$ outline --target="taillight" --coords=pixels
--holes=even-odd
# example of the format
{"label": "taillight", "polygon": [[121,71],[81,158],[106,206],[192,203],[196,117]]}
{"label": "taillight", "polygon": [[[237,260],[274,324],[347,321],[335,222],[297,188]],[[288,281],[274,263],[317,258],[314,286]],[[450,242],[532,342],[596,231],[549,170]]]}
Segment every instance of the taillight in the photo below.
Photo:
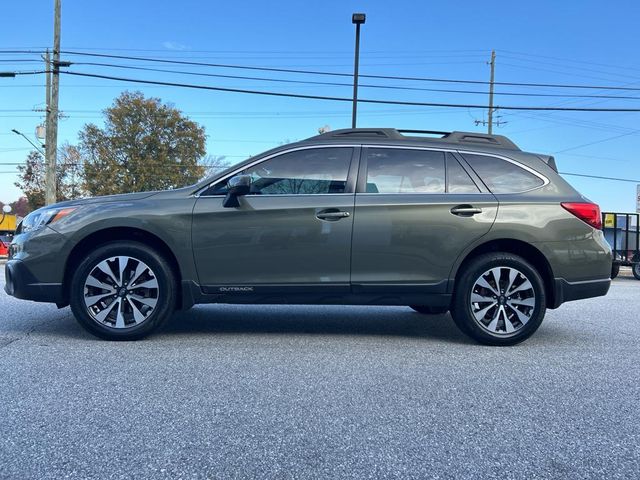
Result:
{"label": "taillight", "polygon": [[560,205],[574,215],[592,227],[598,229],[602,229],[602,220],[600,208],[597,204],[585,202],[564,202]]}

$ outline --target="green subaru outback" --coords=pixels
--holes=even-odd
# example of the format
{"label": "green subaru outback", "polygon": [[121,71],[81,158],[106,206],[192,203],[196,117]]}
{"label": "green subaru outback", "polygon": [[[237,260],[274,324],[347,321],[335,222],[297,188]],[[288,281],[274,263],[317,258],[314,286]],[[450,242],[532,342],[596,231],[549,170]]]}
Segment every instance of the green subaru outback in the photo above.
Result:
{"label": "green subaru outback", "polygon": [[547,308],[553,309],[568,301],[605,295],[610,287],[611,251],[602,234],[600,211],[558,175],[553,157],[523,152],[506,137],[460,132],[423,132],[388,129],[350,129],[330,132],[265,152],[195,185],[170,191],[137,193],[69,201],[41,208],[23,219],[10,246],[10,257],[5,269],[7,293],[18,298],[55,303],[60,307],[70,305],[79,323],[94,335],[111,340],[140,339],[160,327],[176,309],[187,309],[197,303],[390,305],[407,306],[424,315],[450,313],[458,328],[479,342],[506,346],[525,340],[539,328]]}

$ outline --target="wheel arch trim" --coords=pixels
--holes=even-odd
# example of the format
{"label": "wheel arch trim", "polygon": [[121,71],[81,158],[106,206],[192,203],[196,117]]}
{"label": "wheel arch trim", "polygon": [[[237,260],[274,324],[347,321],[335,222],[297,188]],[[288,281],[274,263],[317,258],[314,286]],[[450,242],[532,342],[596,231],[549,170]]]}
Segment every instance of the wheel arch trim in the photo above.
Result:
{"label": "wheel arch trim", "polygon": [[472,259],[482,254],[490,252],[504,252],[514,254],[523,258],[532,264],[538,271],[543,280],[544,286],[549,308],[555,308],[556,304],[555,280],[552,267],[543,253],[534,245],[528,242],[515,238],[509,237],[505,238],[484,239],[481,243],[473,245],[463,254],[459,256],[452,268],[449,277],[449,283],[447,291],[451,293],[454,291],[457,280],[465,265],[469,263]]}
{"label": "wheel arch trim", "polygon": [[[78,240],[74,242],[74,246],[67,257],[64,268],[63,284],[63,303],[68,306],[69,298],[69,289],[73,272],[86,253],[102,245],[117,241],[135,241],[153,249],[168,261],[176,278],[178,286],[184,278],[185,266],[181,264],[166,240],[154,232],[136,225],[123,225],[121,226],[106,226],[87,232],[83,235],[78,235]],[[177,303],[179,309],[182,304],[182,295],[179,287]]]}

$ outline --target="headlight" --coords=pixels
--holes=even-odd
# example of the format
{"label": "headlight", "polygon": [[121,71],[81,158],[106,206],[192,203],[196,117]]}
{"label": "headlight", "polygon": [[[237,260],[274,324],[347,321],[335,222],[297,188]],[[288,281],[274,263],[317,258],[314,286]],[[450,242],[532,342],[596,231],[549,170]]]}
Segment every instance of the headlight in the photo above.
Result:
{"label": "headlight", "polygon": [[73,212],[78,207],[70,207],[64,208],[54,208],[37,210],[26,216],[21,223],[21,232],[27,232],[34,231],[45,226],[56,222]]}

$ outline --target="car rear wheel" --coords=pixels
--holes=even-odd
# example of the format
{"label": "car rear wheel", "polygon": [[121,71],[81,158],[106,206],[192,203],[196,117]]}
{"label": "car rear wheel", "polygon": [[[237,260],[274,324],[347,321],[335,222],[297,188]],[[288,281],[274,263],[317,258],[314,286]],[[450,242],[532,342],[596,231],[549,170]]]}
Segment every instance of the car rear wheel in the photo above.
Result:
{"label": "car rear wheel", "polygon": [[636,254],[631,261],[635,262],[632,266],[632,273],[634,277],[638,280],[640,280],[640,255]]}
{"label": "car rear wheel", "polygon": [[94,335],[107,340],[135,340],[145,337],[165,323],[171,316],[175,307],[176,283],[170,266],[163,257],[151,248],[136,242],[118,241],[101,246],[84,258],[77,267],[71,281],[70,304],[75,317],[84,328]]}
{"label": "car rear wheel", "polygon": [[446,307],[440,307],[421,305],[411,305],[410,308],[417,312],[421,314],[432,315],[439,315],[447,313],[449,309]]}
{"label": "car rear wheel", "polygon": [[546,310],[546,299],[543,281],[537,270],[526,260],[514,254],[497,252],[482,255],[472,260],[464,269],[457,280],[452,307],[452,316],[455,322],[462,331],[477,341],[485,344],[502,346],[513,345],[523,341],[530,337],[539,328]]}

